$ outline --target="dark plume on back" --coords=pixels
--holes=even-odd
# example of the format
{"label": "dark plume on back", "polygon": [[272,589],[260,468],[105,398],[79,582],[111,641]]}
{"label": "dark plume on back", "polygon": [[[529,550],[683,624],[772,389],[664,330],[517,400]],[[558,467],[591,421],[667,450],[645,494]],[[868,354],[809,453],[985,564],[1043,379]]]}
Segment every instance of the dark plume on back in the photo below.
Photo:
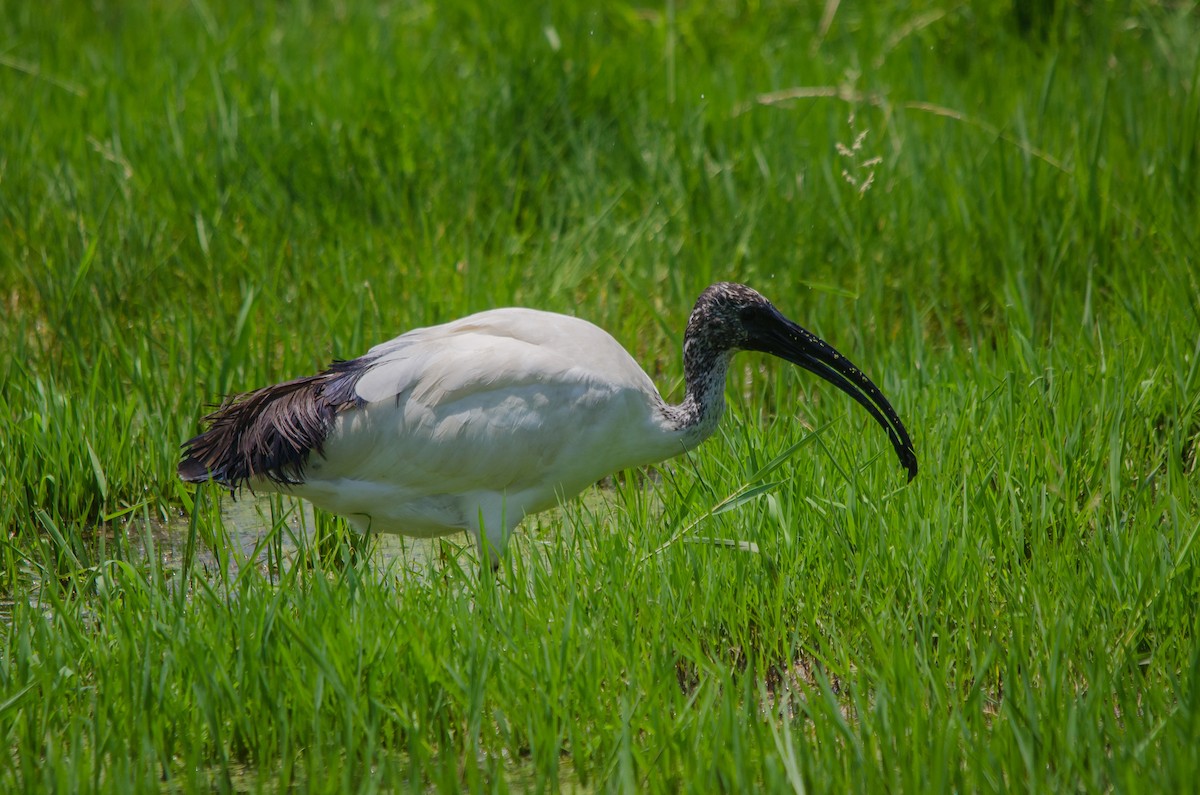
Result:
{"label": "dark plume on back", "polygon": [[337,361],[327,370],[317,375],[299,378],[229,398],[216,410],[203,419],[208,429],[183,444],[183,458],[178,467],[178,475],[185,481],[195,483],[212,480],[235,491],[253,477],[260,476],[281,484],[297,484],[302,482],[304,467],[313,449],[319,453],[338,413],[363,405],[354,387],[372,361],[365,357],[349,361]]}

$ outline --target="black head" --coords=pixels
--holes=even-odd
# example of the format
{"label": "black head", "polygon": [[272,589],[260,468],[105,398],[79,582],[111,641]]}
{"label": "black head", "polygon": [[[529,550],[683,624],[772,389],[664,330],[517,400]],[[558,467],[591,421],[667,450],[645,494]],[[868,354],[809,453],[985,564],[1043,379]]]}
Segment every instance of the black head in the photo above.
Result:
{"label": "black head", "polygon": [[774,310],[773,306],[761,295],[747,286],[735,283],[721,282],[712,285],[703,291],[696,303],[689,319],[685,339],[702,341],[705,347],[721,351],[750,350],[747,346],[756,315]]}
{"label": "black head", "polygon": [[908,433],[894,409],[874,383],[848,359],[827,343],[784,316],[764,297],[749,287],[734,283],[717,283],[706,289],[698,299],[690,317],[685,338],[685,357],[699,359],[740,350],[765,352],[779,357],[810,371],[833,384],[864,406],[884,428],[911,480],[917,473],[917,459]]}

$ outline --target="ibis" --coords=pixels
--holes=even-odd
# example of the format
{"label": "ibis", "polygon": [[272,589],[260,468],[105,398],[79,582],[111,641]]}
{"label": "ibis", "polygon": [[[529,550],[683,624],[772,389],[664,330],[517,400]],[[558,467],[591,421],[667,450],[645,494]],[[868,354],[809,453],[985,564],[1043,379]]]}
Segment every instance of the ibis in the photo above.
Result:
{"label": "ibis", "polygon": [[523,308],[503,308],[480,312],[446,324],[412,330],[315,375],[290,380],[227,399],[205,418],[206,430],[185,442],[178,474],[186,482],[213,481],[235,492],[241,487],[296,495],[327,511],[347,517],[357,530],[430,537],[465,531],[478,543],[482,559],[497,565],[513,530],[526,516],[551,508],[615,471],[659,462],[694,448],[713,433],[724,410],[724,385],[731,358],[738,351],[767,352],[816,374],[851,396],[883,427],[910,481],[919,466],[911,439],[898,414],[874,383],[831,345],[787,318],[758,292],[741,284],[717,283],[703,291],[692,310],[682,342],[686,392],[678,405],[666,403],[650,378],[611,335],[581,318]]}

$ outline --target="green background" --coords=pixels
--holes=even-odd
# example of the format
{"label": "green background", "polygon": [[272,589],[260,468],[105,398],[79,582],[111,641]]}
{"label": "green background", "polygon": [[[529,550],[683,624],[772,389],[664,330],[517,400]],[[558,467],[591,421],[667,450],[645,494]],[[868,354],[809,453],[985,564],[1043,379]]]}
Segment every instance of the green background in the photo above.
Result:
{"label": "green background", "polygon": [[[1184,791],[1200,773],[1200,582],[1198,189],[1200,182],[1200,17],[1192,2],[623,3],[83,2],[6,3],[0,13],[0,705],[0,789],[36,791],[524,789],[912,791]],[[261,562],[235,552],[214,491],[184,489],[173,476],[179,446],[220,396],[311,372],[410,328],[514,303],[580,315],[610,330],[673,400],[682,396],[680,336],[695,295],[713,280],[745,281],[862,366],[889,396],[914,436],[922,473],[908,486],[879,427],[844,395],[794,368],[747,353],[736,359],[723,431],[695,453],[526,522],[493,582],[462,537],[423,556],[383,554],[321,515],[311,544],[287,501],[267,501]]]}

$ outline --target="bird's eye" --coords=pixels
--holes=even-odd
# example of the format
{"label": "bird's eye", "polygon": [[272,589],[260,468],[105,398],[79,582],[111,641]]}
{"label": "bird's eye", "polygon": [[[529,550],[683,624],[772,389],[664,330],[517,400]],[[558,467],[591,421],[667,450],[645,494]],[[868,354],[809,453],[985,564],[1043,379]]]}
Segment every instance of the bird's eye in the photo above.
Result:
{"label": "bird's eye", "polygon": [[738,317],[743,326],[747,326],[755,324],[761,319],[761,309],[753,305],[741,307],[738,312]]}

